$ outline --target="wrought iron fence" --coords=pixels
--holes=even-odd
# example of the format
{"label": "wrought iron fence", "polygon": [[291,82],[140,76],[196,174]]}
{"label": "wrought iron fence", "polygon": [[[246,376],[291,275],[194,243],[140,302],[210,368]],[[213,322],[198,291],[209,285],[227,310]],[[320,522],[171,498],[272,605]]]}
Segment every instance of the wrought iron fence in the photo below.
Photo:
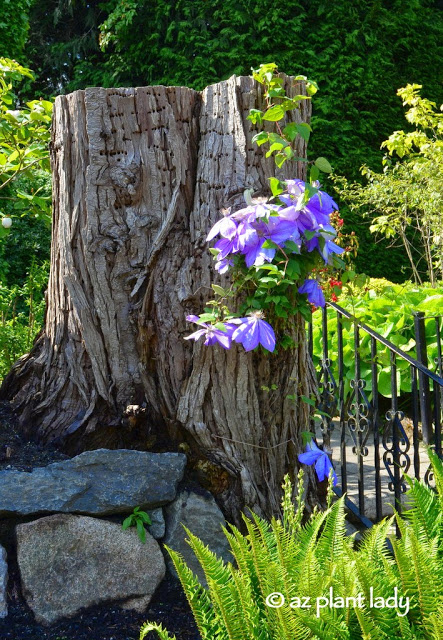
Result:
{"label": "wrought iron fence", "polygon": [[[330,455],[338,475],[337,495],[347,494],[347,506],[366,527],[387,515],[387,506],[391,502],[400,513],[404,507],[402,497],[407,488],[405,474],[432,484],[432,473],[426,451],[420,440],[431,447],[442,457],[443,366],[442,353],[442,317],[426,317],[421,313],[414,313],[414,327],[417,358],[413,357],[368,326],[360,322],[350,313],[334,303],[330,303],[322,310],[321,343],[321,354],[318,374],[320,402],[318,407],[319,418],[313,426],[316,430],[317,440]],[[437,340],[437,356],[430,370],[427,357],[425,321],[435,321]],[[344,348],[349,354],[349,339],[345,345],[343,329],[345,324],[352,329],[353,366],[345,371]],[[336,322],[337,337],[334,358],[330,357],[328,341],[328,322]],[[389,370],[390,388],[389,398],[379,395],[380,373]],[[400,369],[403,381],[407,372],[409,380],[407,393],[401,393],[399,378]],[[307,333],[312,356],[313,350],[313,328],[310,322]],[[363,342],[370,347],[370,355],[362,360],[361,349]],[[379,356],[383,352],[383,363]]]}

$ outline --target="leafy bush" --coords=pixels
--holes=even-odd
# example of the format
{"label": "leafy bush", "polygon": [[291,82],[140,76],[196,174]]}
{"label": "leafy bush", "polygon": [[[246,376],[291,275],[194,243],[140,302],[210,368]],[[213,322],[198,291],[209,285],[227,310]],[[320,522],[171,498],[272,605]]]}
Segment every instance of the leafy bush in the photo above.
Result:
{"label": "leafy bush", "polygon": [[[348,294],[339,299],[339,303],[360,321],[372,328],[411,356],[416,358],[413,311],[424,311],[428,317],[442,314],[443,304],[443,284],[435,288],[430,285],[416,286],[410,282],[400,285],[382,279],[370,280],[366,291],[348,287]],[[345,393],[350,391],[350,380],[354,379],[355,367],[355,356],[352,321],[343,319],[343,350],[345,381]],[[389,349],[378,344],[377,360],[378,364],[378,390],[384,397],[391,397]],[[338,351],[337,316],[335,310],[328,308],[328,349],[334,375],[338,375]],[[371,371],[371,351],[370,336],[362,331],[360,344],[361,376],[366,382],[366,389],[372,390]],[[313,315],[313,348],[314,362],[318,369],[322,357],[322,327],[321,311],[316,311]],[[430,369],[437,355],[436,321],[430,318],[425,321],[428,355]],[[404,392],[411,392],[410,366],[406,361],[399,358],[397,362],[397,387]]]}
{"label": "leafy bush", "polygon": [[[443,116],[435,103],[420,96],[421,85],[409,84],[397,92],[407,109],[405,116],[408,122],[416,127],[414,131],[396,131],[381,145],[389,150],[383,161],[384,169],[382,173],[375,172],[364,165],[361,170],[368,183],[363,186],[359,183],[351,184],[344,178],[336,177],[336,187],[343,199],[353,209],[366,212],[372,217],[371,232],[382,234],[387,238],[401,239],[410,263],[415,282],[422,284],[423,271],[434,287],[443,276],[443,225],[441,215],[443,199]],[[396,161],[390,158],[396,153]]]}
{"label": "leafy bush", "polygon": [[[291,500],[292,489],[289,479],[285,480],[282,518],[268,522],[255,515],[243,518],[248,532],[244,536],[233,525],[229,532],[225,530],[236,565],[226,564],[188,531],[190,545],[204,570],[208,588],[203,587],[178,553],[168,549],[187,597],[203,640],[306,640],[310,638],[325,640],[434,640],[442,638],[443,620],[443,466],[435,454],[430,453],[439,493],[415,481],[410,481],[409,497],[411,508],[405,521],[397,515],[374,526],[365,536],[359,548],[355,550],[353,537],[346,536],[344,502],[343,497],[323,512],[314,512],[307,522],[303,524],[302,485],[299,481],[297,508],[295,512]],[[163,640],[172,639],[160,625],[146,623],[141,630],[140,640],[154,629]],[[390,529],[394,521],[403,535],[387,544]],[[388,599],[398,595],[396,608]]]}
{"label": "leafy bush", "polygon": [[15,285],[8,287],[1,283],[0,284],[0,379],[4,377],[17,359],[30,349],[36,335],[39,331],[43,322],[45,305],[44,293],[47,283],[49,268],[49,264],[46,260],[42,265],[32,265],[26,280],[22,286]]}
{"label": "leafy bush", "polygon": [[[31,71],[12,60],[0,57],[0,183],[1,197],[5,202],[14,201],[14,206],[23,216],[23,211],[30,211],[44,218],[50,224],[51,219],[50,210],[50,195],[40,192],[45,190],[47,183],[36,189],[33,177],[37,169],[41,173],[50,171],[48,146],[50,138],[50,126],[53,103],[46,100],[32,100],[17,110],[18,100],[13,87],[25,79],[34,79]],[[25,192],[17,180],[27,176],[30,190]],[[0,229],[0,238],[7,233],[2,225]],[[3,213],[0,209],[0,218],[3,218]]]}

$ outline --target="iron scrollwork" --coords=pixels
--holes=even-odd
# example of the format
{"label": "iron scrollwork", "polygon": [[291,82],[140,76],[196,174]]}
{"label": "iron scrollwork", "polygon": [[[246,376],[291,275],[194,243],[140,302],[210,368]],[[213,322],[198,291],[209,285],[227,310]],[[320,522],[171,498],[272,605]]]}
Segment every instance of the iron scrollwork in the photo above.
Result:
{"label": "iron scrollwork", "polygon": [[383,460],[390,479],[388,486],[390,491],[396,493],[396,487],[399,493],[405,493],[407,489],[407,485],[404,481],[404,476],[410,468],[411,461],[408,452],[410,448],[410,442],[401,422],[404,417],[404,413],[400,411],[395,411],[391,409],[386,414],[386,424],[383,433],[382,443],[385,450],[383,454]]}
{"label": "iron scrollwork", "polygon": [[353,390],[348,405],[348,413],[347,426],[353,442],[352,450],[355,455],[365,457],[368,455],[369,451],[366,445],[370,433],[373,413],[371,405],[364,390],[366,385],[365,380],[361,379],[356,380],[354,379],[349,383]]}

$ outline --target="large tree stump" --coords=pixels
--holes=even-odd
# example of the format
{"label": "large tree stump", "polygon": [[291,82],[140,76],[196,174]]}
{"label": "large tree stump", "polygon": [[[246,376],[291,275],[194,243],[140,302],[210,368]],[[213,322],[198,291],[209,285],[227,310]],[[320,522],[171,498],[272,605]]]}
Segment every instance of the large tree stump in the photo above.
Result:
{"label": "large tree stump", "polygon": [[[237,344],[229,351],[183,340],[193,329],[185,320],[186,314],[198,314],[211,296],[210,281],[217,281],[205,239],[210,227],[219,219],[221,208],[244,206],[243,191],[251,186],[257,195],[268,195],[268,177],[275,174],[274,162],[250,141],[255,130],[247,119],[248,111],[262,104],[261,87],[248,77],[234,77],[197,92],[187,88],[162,86],[122,89],[93,88],[56,98],[52,136],[53,200],[54,208],[51,265],[45,326],[29,355],[21,357],[3,383],[2,396],[10,399],[24,431],[44,443],[56,443],[70,453],[97,447],[131,446],[136,441],[159,445],[162,435],[177,442],[186,439],[188,447],[224,470],[227,481],[218,497],[234,520],[245,505],[267,515],[278,511],[283,473],[297,468],[296,452],[301,451],[300,431],[309,427],[309,405],[288,399],[286,395],[309,396],[315,388],[315,377],[307,349],[303,319],[296,318],[293,331],[297,347],[277,354],[247,353]],[[303,177],[303,164],[286,163],[278,177]],[[310,101],[302,101],[297,119],[309,121]],[[303,84],[287,90],[288,94],[304,93]],[[305,143],[300,138],[298,156],[305,155]],[[275,392],[261,389],[276,384]]]}

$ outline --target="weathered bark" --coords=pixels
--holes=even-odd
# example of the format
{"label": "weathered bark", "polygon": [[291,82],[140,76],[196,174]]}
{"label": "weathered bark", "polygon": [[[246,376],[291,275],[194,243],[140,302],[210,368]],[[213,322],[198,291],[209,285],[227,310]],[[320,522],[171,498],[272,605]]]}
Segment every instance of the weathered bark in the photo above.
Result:
{"label": "weathered bark", "polygon": [[[309,405],[288,399],[286,395],[309,396],[315,388],[315,377],[307,350],[303,319],[294,322],[295,349],[274,354],[247,353],[237,344],[228,353],[218,346],[210,348],[182,340],[192,329],[185,320],[186,313],[198,314],[211,296],[210,282],[217,281],[205,239],[209,228],[219,219],[221,208],[243,206],[243,191],[251,186],[257,195],[268,194],[268,177],[275,174],[274,162],[250,142],[255,130],[246,118],[250,109],[261,105],[261,89],[250,77],[230,78],[199,93],[186,88],[161,86],[131,89],[92,88],[56,98],[52,140],[54,219],[50,276],[45,327],[30,353],[16,363],[2,386],[2,396],[10,399],[24,429],[44,443],[54,442],[71,452],[99,446],[130,446],[136,436],[147,445],[161,441],[161,434],[180,440],[223,469],[228,480],[219,497],[228,515],[236,519],[245,505],[267,515],[277,512],[283,473],[297,468],[296,454],[301,448],[299,432],[309,426]],[[286,164],[278,177],[302,177],[303,165]],[[310,101],[302,101],[298,119],[309,121]],[[305,155],[304,142],[300,139],[298,156]],[[303,85],[287,90],[303,94]],[[261,389],[273,385],[278,389],[270,392]]]}

